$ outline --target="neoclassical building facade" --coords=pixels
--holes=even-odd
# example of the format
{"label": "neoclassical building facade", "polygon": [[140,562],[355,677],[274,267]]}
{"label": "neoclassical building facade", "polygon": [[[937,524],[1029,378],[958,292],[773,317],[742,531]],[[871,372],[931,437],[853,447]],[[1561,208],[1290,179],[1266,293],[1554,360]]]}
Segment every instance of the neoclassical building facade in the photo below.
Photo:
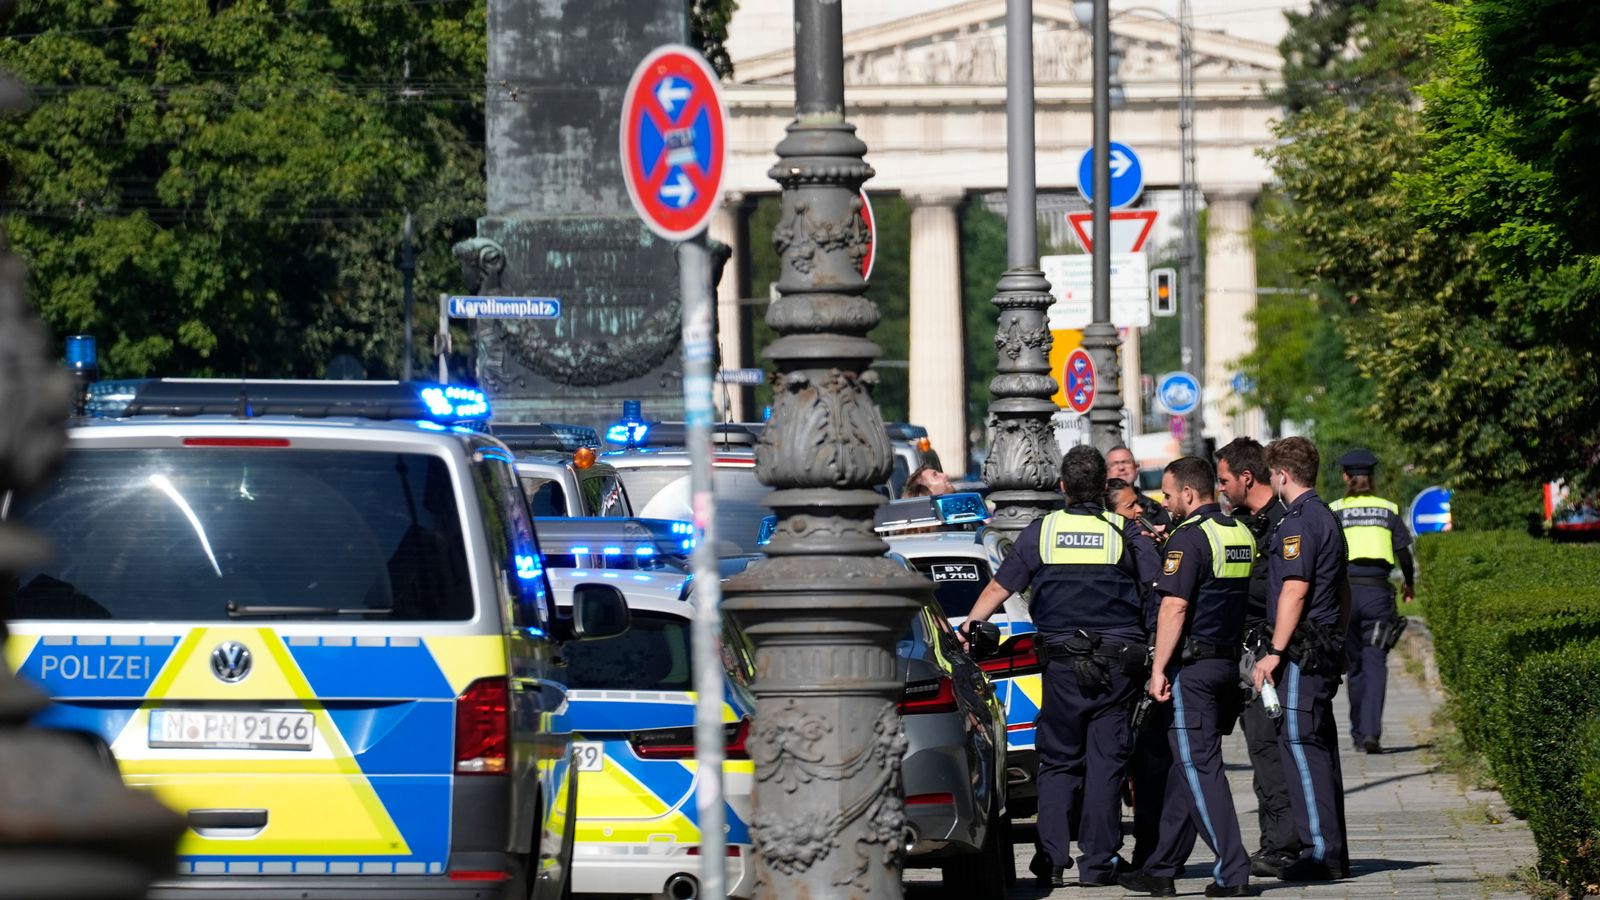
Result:
{"label": "neoclassical building facade", "polygon": [[[845,66],[850,120],[869,147],[868,160],[877,172],[868,189],[899,192],[911,205],[910,419],[928,427],[936,449],[948,459],[961,459],[967,436],[965,394],[958,205],[971,194],[1005,190],[1005,0],[973,0],[952,4],[928,0],[925,12],[846,31]],[[1205,250],[1206,430],[1223,442],[1240,433],[1262,436],[1260,416],[1243,410],[1231,391],[1236,360],[1254,346],[1248,315],[1256,303],[1256,266],[1251,234],[1255,201],[1271,174],[1260,152],[1274,143],[1272,123],[1280,112],[1268,95],[1279,78],[1280,55],[1272,46],[1198,28],[1195,35],[1198,179],[1208,216]],[[1179,34],[1176,24],[1152,14],[1131,11],[1113,15],[1112,30],[1125,55],[1119,71],[1128,98],[1112,119],[1112,138],[1136,148],[1144,167],[1147,192],[1180,185]],[[1075,189],[1078,161],[1091,136],[1091,39],[1073,17],[1071,0],[1035,0],[1036,158],[1040,193]],[[775,146],[792,118],[794,60],[789,47],[741,56],[738,48],[764,42],[732,43],[736,73],[723,92],[730,113],[726,203],[712,223],[713,237],[736,246],[749,238],[740,213],[750,197],[777,190],[767,176]],[[750,359],[749,330],[738,323],[753,308],[740,297],[740,272],[726,273],[719,289],[719,335],[725,361]],[[756,19],[776,28],[782,19]]]}

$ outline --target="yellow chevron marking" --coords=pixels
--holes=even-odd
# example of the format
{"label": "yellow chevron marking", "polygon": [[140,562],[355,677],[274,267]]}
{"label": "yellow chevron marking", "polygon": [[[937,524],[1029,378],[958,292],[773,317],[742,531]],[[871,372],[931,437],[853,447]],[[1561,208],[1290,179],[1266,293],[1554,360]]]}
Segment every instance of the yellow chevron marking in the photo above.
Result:
{"label": "yellow chevron marking", "polygon": [[461,694],[471,682],[481,678],[507,674],[505,637],[492,635],[425,637],[424,642],[435,662],[457,695]]}
{"label": "yellow chevron marking", "polygon": [[9,634],[5,642],[4,650],[6,660],[12,672],[18,671],[33,651],[41,638],[37,635],[27,635]]}

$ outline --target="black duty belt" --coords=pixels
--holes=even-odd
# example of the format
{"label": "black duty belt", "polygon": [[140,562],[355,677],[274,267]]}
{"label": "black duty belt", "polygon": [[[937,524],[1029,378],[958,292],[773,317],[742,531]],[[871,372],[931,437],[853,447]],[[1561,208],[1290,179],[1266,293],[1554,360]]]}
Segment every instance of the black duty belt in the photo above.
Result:
{"label": "black duty belt", "polygon": [[1087,655],[1114,661],[1122,659],[1125,653],[1145,653],[1145,648],[1141,645],[1132,644],[1102,645],[1096,646],[1092,652],[1087,654],[1076,652],[1062,644],[1047,644],[1045,649],[1047,657],[1053,659],[1059,659]]}
{"label": "black duty belt", "polygon": [[1378,587],[1390,587],[1392,584],[1388,578],[1384,577],[1362,576],[1348,576],[1348,580],[1352,585],[1356,585]]}
{"label": "black duty belt", "polygon": [[1214,659],[1222,659],[1232,661],[1238,661],[1241,655],[1241,648],[1238,644],[1230,645],[1214,645],[1192,640],[1184,647],[1184,655],[1185,661],[1200,661]]}

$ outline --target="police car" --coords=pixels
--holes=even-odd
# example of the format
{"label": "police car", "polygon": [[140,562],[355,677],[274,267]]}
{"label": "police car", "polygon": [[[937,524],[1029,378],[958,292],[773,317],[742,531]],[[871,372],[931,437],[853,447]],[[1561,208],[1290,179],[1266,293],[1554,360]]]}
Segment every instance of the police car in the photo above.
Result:
{"label": "police car", "polygon": [[[687,598],[687,576],[668,572],[609,571],[628,594],[632,625],[627,633],[616,640],[571,648],[564,657],[579,786],[572,890],[579,893],[650,895],[682,900],[699,897],[700,831],[695,795],[698,775],[694,744],[695,699],[690,648],[693,605]],[[724,707],[727,735],[724,767],[726,882],[729,897],[749,897],[753,890],[752,842],[749,831],[754,774],[745,744],[755,704],[744,688],[729,680]],[[558,600],[564,600],[567,583],[593,576],[594,572],[550,570]]]}
{"label": "police car", "polygon": [[556,660],[589,638],[614,637],[627,629],[628,610],[617,586],[596,579],[573,586],[569,613],[556,609],[509,452],[477,426],[490,412],[481,392],[461,386],[393,383],[166,380],[110,387],[99,393],[99,411],[117,416],[70,427],[65,461],[49,483],[31,494],[4,498],[4,515],[44,534],[56,549],[53,560],[21,573],[3,616],[13,622],[6,655],[19,672],[55,698],[38,723],[103,739],[129,785],[148,790],[187,818],[177,876],[157,885],[152,896],[462,898],[561,896],[569,880],[577,798],[570,743],[571,715]]}
{"label": "police car", "polygon": [[515,453],[515,467],[535,516],[609,517],[632,515],[631,504],[614,468],[596,458],[600,443],[598,433],[590,427],[553,423],[492,423],[490,431]]}
{"label": "police car", "polygon": [[[875,528],[894,552],[935,583],[935,598],[951,625],[958,628],[1010,549],[1011,540],[982,526],[991,516],[980,495],[967,493],[894,501],[879,510]],[[1034,630],[1025,598],[1013,594],[989,620],[1001,630],[1003,641],[999,654],[978,662],[995,684],[996,695],[1006,710],[1008,804],[1013,817],[1031,817],[1037,795],[1037,756],[1035,746],[1035,724],[1042,697],[1042,668],[1034,651]]]}

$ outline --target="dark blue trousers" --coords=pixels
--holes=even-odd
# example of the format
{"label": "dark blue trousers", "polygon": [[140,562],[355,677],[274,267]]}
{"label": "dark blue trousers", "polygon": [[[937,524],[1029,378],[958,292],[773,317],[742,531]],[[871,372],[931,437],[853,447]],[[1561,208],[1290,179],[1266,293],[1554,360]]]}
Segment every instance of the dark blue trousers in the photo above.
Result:
{"label": "dark blue trousers", "polygon": [[1134,795],[1133,835],[1134,841],[1132,864],[1135,869],[1141,869],[1159,844],[1162,820],[1173,762],[1169,731],[1172,720],[1172,703],[1158,703],[1150,706],[1142,727],[1133,739],[1133,753],[1129,763]]}
{"label": "dark blue trousers", "polygon": [[1222,716],[1232,714],[1231,694],[1237,690],[1238,674],[1237,663],[1226,660],[1201,660],[1182,667],[1172,677],[1172,722],[1169,735],[1173,761],[1161,823],[1160,842],[1143,869],[1148,876],[1176,877],[1192,851],[1197,834],[1211,848],[1217,859],[1211,873],[1215,883],[1224,886],[1245,885],[1249,879],[1249,861],[1221,756]]}
{"label": "dark blue trousers", "polygon": [[1283,711],[1279,727],[1281,753],[1289,781],[1291,805],[1303,846],[1301,858],[1321,863],[1336,871],[1348,867],[1348,850],[1345,838],[1342,775],[1339,758],[1337,729],[1331,703],[1338,690],[1338,676],[1304,675],[1297,664],[1290,661],[1279,669],[1276,678]]}
{"label": "dark blue trousers", "polygon": [[1393,588],[1374,585],[1352,584],[1352,614],[1346,637],[1346,654],[1349,666],[1348,681],[1351,730],[1352,737],[1358,742],[1381,737],[1387,680],[1386,651],[1371,644],[1374,628],[1392,615],[1395,609]]}
{"label": "dark blue trousers", "polygon": [[[1045,665],[1041,711],[1037,721],[1036,744],[1039,760],[1037,827],[1041,849],[1055,865],[1066,866],[1070,860],[1070,842],[1077,840],[1080,881],[1096,881],[1110,876],[1121,844],[1121,792],[1129,755],[1129,700],[1138,685],[1110,662],[1110,687],[1089,695],[1081,689],[1070,661],[1052,660]],[[1078,832],[1073,834],[1073,821],[1079,822]]]}

